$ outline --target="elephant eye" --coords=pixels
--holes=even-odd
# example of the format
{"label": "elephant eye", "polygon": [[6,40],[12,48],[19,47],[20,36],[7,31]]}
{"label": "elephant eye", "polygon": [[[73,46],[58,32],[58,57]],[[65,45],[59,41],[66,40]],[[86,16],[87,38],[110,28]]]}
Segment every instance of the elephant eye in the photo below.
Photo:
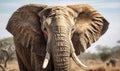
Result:
{"label": "elephant eye", "polygon": [[52,14],[47,17],[55,17],[56,15],[57,14]]}
{"label": "elephant eye", "polygon": [[75,30],[75,28],[72,28],[71,32],[73,33]]}
{"label": "elephant eye", "polygon": [[42,29],[46,32],[47,32],[47,29],[46,28]]}
{"label": "elephant eye", "polygon": [[74,18],[75,23],[76,22],[76,18]]}
{"label": "elephant eye", "polygon": [[74,27],[71,31],[73,32],[74,31]]}
{"label": "elephant eye", "polygon": [[75,29],[75,24],[71,30],[72,33],[74,33]]}
{"label": "elephant eye", "polygon": [[42,28],[43,32],[45,32],[46,34],[47,30],[47,29],[44,25]]}

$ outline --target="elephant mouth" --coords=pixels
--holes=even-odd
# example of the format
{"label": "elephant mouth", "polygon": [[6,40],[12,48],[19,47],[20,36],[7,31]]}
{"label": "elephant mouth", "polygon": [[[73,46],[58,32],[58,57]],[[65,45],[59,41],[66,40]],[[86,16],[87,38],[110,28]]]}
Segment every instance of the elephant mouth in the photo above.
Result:
{"label": "elephant mouth", "polygon": [[[78,66],[85,70],[91,70],[91,68],[90,68],[80,61],[76,54],[75,53],[74,51],[71,55],[72,58]],[[42,68],[45,69],[47,66],[50,60],[50,53],[48,52],[46,52],[46,54],[43,64]]]}

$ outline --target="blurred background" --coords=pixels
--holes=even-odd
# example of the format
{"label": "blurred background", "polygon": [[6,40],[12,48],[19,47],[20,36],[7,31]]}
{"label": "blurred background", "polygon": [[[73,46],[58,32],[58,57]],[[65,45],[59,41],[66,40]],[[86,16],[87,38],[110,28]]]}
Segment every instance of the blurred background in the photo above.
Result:
{"label": "blurred background", "polygon": [[[12,71],[17,71],[18,69],[15,52],[15,48],[12,36],[9,32],[5,29],[8,21],[11,16],[13,13],[15,11],[20,7],[26,4],[34,3],[39,4],[45,4],[50,6],[53,5],[60,5],[64,6],[72,4],[89,4],[93,6],[96,9],[107,19],[110,24],[108,29],[107,31],[98,41],[91,45],[91,47],[87,49],[85,53],[81,54],[81,56],[79,56],[80,59],[88,65],[93,67],[94,68],[99,67],[101,66],[107,68],[105,67],[110,67],[110,69],[118,68],[115,66],[119,66],[120,64],[120,0],[58,0],[60,1],[56,0],[0,0],[0,67],[2,67]],[[93,66],[96,65],[96,67]]]}

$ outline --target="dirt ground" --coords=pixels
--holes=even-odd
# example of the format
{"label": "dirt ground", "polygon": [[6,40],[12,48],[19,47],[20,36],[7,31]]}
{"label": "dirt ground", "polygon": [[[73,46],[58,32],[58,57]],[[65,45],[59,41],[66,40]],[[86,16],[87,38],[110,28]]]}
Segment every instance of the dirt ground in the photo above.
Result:
{"label": "dirt ground", "polygon": [[[86,60],[86,61],[83,61],[87,65],[93,69],[92,71],[120,71],[120,61],[117,61],[116,67],[112,67],[112,66],[106,66],[106,64],[98,60]],[[17,63],[17,60],[13,60],[14,61],[8,62],[8,65],[6,69],[6,71],[19,71],[18,63]],[[84,71],[84,70],[80,70],[80,71]],[[79,70],[78,71],[79,71]]]}
{"label": "dirt ground", "polygon": [[18,65],[17,60],[12,60],[14,61],[9,61],[7,66],[6,71],[19,71],[19,69]]}
{"label": "dirt ground", "polygon": [[89,61],[84,61],[87,65],[93,69],[93,71],[120,71],[120,60],[117,60],[116,65],[114,68],[112,65],[107,66],[106,63],[99,60],[87,60]]}

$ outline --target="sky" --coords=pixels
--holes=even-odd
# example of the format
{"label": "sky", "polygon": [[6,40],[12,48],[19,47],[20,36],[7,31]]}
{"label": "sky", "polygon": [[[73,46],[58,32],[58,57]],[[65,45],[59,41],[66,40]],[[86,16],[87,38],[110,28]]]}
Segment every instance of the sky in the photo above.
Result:
{"label": "sky", "polygon": [[120,0],[0,0],[0,39],[8,37],[9,37],[13,36],[5,29],[9,19],[13,13],[17,9],[22,6],[26,4],[34,3],[39,4],[45,4],[50,6],[53,5],[60,5],[64,6],[74,4],[89,4],[91,5],[101,13],[107,20],[110,24],[108,29],[106,33],[96,42],[93,44],[92,45],[87,51],[93,51],[94,53],[95,49],[95,46],[98,45],[102,45],[112,47],[116,45],[118,43],[116,43],[119,39],[120,41]]}

